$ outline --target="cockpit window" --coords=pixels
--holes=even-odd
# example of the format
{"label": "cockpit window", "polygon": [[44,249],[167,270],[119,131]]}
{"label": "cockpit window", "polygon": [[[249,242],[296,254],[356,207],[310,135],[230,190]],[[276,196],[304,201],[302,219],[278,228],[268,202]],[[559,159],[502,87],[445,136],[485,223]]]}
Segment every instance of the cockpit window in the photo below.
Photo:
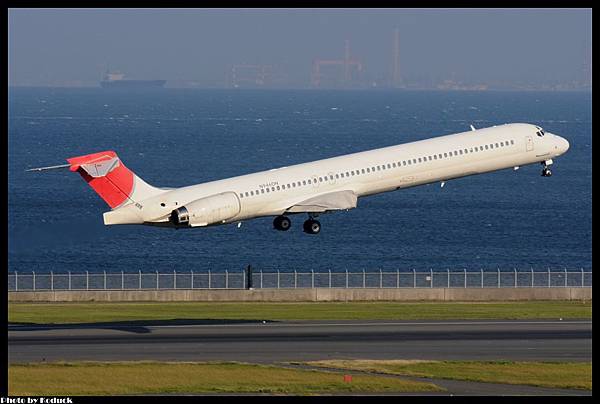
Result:
{"label": "cockpit window", "polygon": [[542,128],[538,126],[535,127],[539,130],[536,133],[538,137],[543,137],[545,134]]}

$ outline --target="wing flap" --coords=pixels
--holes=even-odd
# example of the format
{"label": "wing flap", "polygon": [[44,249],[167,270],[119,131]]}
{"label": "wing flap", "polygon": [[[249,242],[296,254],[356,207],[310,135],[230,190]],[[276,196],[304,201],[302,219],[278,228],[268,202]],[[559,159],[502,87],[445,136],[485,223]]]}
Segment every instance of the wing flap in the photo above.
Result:
{"label": "wing flap", "polygon": [[287,209],[286,212],[293,213],[311,212],[318,213],[334,210],[346,210],[355,208],[357,205],[357,196],[352,190],[346,190],[344,191],[340,191],[319,195],[297,203]]}

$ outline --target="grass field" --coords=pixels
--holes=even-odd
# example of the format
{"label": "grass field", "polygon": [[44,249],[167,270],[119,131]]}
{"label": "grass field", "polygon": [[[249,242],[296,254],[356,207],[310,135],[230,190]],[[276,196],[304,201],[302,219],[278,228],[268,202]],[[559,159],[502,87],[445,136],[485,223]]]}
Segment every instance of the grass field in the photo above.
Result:
{"label": "grass field", "polygon": [[591,301],[519,301],[515,302],[347,302],[340,303],[318,302],[313,303],[203,302],[155,302],[141,303],[137,302],[101,303],[9,303],[9,321],[16,323],[32,323],[41,324],[115,322],[137,321],[214,320],[265,320],[270,321],[297,320],[430,320],[477,319],[591,319],[592,306]]}
{"label": "grass field", "polygon": [[352,370],[357,370],[398,375],[498,383],[528,385],[555,388],[579,389],[592,390],[592,363],[534,362],[486,361],[427,361],[387,360],[326,360],[306,363],[312,366]]}
{"label": "grass field", "polygon": [[377,393],[392,392],[423,392],[444,391],[431,383],[407,381],[396,378],[368,375],[353,375],[351,383],[344,382],[343,373],[324,371],[289,369],[273,366],[237,363],[188,363],[142,362],[76,362],[72,363],[22,364],[9,365],[9,395],[56,396],[143,394],[209,393],[238,393],[305,394],[363,392]]}

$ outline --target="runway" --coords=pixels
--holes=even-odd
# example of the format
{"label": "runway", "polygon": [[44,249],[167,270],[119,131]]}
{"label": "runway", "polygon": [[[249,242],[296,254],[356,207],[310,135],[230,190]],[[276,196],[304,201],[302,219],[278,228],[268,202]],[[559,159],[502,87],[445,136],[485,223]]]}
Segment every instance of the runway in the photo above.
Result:
{"label": "runway", "polygon": [[592,361],[592,321],[316,321],[295,322],[229,321],[225,320],[205,321],[173,320],[158,322],[136,322],[59,325],[26,325],[8,324],[9,363],[86,360],[104,361],[127,360],[210,361],[240,361],[260,363],[330,359],[396,359]]}

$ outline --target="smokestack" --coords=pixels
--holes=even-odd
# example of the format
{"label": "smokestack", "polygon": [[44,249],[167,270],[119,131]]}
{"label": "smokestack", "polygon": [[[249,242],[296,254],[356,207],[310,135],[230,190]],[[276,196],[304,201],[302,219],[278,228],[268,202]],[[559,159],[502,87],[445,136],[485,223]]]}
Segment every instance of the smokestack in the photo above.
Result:
{"label": "smokestack", "polygon": [[392,84],[392,87],[397,88],[401,87],[402,82],[400,74],[400,65],[399,42],[399,30],[397,27],[394,31],[393,50],[392,54],[393,58]]}
{"label": "smokestack", "polygon": [[350,57],[350,45],[349,40],[345,40],[345,48],[344,69],[344,79],[347,84],[350,80],[350,69],[349,65]]}

